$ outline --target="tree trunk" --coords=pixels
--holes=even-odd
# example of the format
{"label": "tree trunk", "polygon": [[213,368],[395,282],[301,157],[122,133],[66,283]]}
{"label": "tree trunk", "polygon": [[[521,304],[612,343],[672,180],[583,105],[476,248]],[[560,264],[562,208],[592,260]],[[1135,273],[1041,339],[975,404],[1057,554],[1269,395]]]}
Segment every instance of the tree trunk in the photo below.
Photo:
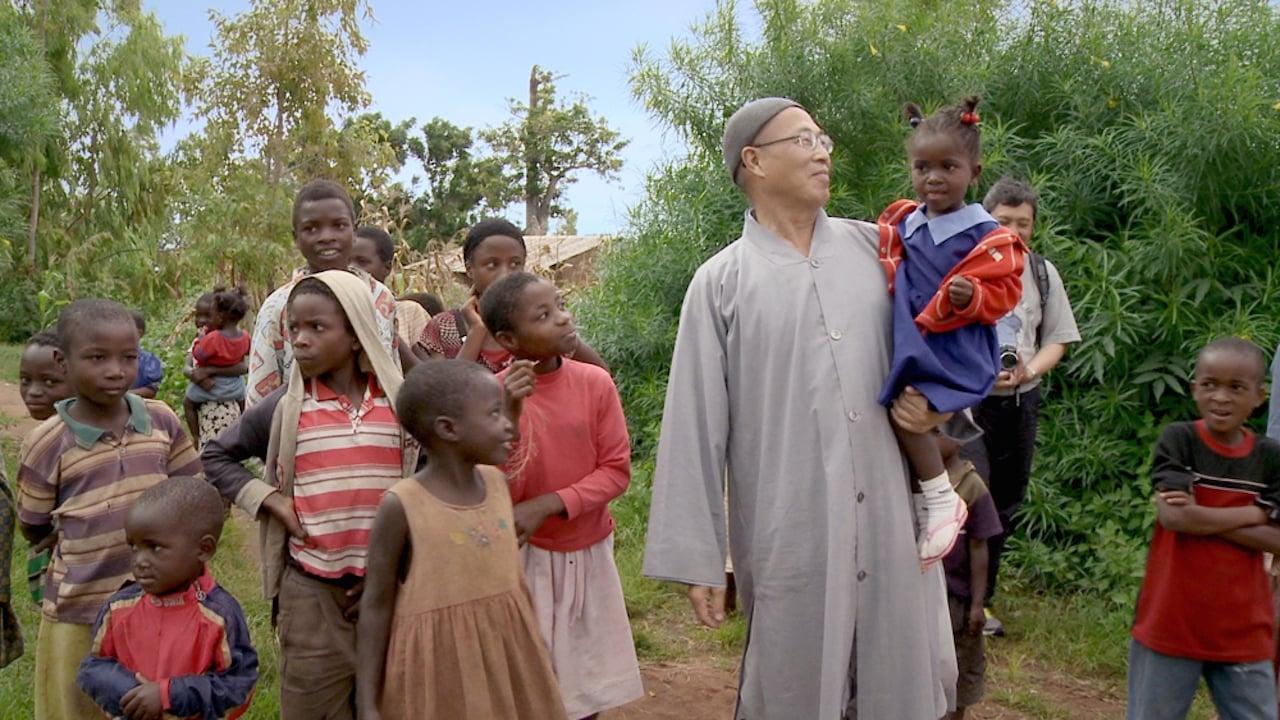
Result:
{"label": "tree trunk", "polygon": [[540,82],[538,65],[533,65],[529,81],[529,101],[525,121],[524,143],[525,165],[525,188],[526,224],[525,233],[531,235],[545,235],[545,219],[540,212],[541,199],[538,195],[537,188],[539,165],[530,141],[529,135],[533,127],[533,118],[538,106],[538,93]]}
{"label": "tree trunk", "polygon": [[550,218],[559,178],[551,177],[548,182],[540,198],[536,198],[535,221],[538,231],[526,231],[530,235],[546,235],[550,233]]}
{"label": "tree trunk", "polygon": [[276,105],[274,123],[274,135],[268,139],[264,149],[267,159],[268,184],[275,186],[281,182],[283,174],[283,154],[284,116],[282,104],[283,93],[282,88],[277,87],[275,94]]}
{"label": "tree trunk", "polygon": [[41,174],[39,166],[34,166],[32,173],[32,186],[31,201],[27,233],[27,259],[28,269],[33,277],[36,273],[38,257],[37,237],[41,191]]}
{"label": "tree trunk", "polygon": [[[38,230],[42,174],[38,163],[39,153],[45,148],[41,147],[31,158],[32,168],[32,190],[27,232],[27,262],[29,274],[34,278],[36,274],[38,265],[38,253],[37,236]],[[34,18],[34,24],[38,32],[40,44],[42,52],[47,53],[47,36],[45,19],[46,15],[46,2],[37,1],[32,6]]]}

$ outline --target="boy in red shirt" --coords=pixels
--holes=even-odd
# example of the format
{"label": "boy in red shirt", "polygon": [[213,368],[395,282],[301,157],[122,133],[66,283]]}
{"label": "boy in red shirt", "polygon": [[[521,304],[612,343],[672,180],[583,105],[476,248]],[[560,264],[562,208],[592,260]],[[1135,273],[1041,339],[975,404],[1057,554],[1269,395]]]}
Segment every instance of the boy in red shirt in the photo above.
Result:
{"label": "boy in red shirt", "polygon": [[1265,399],[1265,359],[1256,345],[1238,338],[1222,338],[1207,345],[1198,355],[1192,391],[1201,420],[1168,425],[1157,445],[1152,472],[1156,493],[1157,520],[1133,625],[1129,656],[1127,717],[1131,720],[1185,719],[1201,677],[1205,679],[1221,719],[1274,720],[1277,716],[1276,688],[1271,668],[1273,615],[1270,585],[1263,566],[1262,552],[1280,552],[1280,528],[1275,524],[1280,493],[1280,443],[1251,433],[1243,424]]}
{"label": "boy in red shirt", "polygon": [[543,636],[549,649],[569,718],[585,718],[640,698],[643,691],[619,576],[613,557],[613,521],[607,504],[627,490],[630,479],[630,444],[620,399],[608,371],[567,358],[579,344],[574,325],[554,284],[528,273],[516,272],[492,284],[481,299],[482,321],[495,338],[517,361],[501,373],[508,394],[508,414],[519,424],[520,442],[507,465],[516,530],[521,543],[524,574]]}
{"label": "boy in red shirt", "polygon": [[215,583],[205,566],[215,553],[225,517],[221,497],[211,485],[195,477],[173,477],[146,490],[129,510],[124,528],[132,553],[132,573],[136,580],[111,596],[97,617],[90,654],[81,664],[76,683],[109,717],[148,718],[171,717],[238,718],[247,710],[258,675],[258,660],[243,613],[235,599]]}

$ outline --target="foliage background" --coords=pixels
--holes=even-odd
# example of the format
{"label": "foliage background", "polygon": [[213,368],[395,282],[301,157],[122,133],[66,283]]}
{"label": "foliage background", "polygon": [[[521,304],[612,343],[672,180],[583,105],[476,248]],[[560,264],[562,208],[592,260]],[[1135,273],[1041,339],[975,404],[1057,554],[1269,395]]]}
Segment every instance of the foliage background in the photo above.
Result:
{"label": "foliage background", "polygon": [[722,169],[719,141],[724,119],[746,99],[783,94],[803,103],[836,141],[830,214],[872,220],[887,203],[909,192],[899,107],[908,100],[932,109],[974,92],[983,96],[984,169],[980,192],[1006,172],[1030,179],[1042,195],[1034,247],[1052,259],[1063,275],[1084,339],[1049,378],[1034,476],[1010,559],[1015,572],[1041,589],[1093,592],[1119,607],[1131,603],[1143,568],[1150,525],[1149,451],[1163,423],[1195,416],[1185,390],[1195,352],[1208,338],[1227,333],[1249,337],[1268,350],[1276,347],[1280,297],[1275,268],[1280,186],[1280,15],[1265,2],[1164,0],[1125,2],[885,2],[768,0],[755,4],[762,30],[755,37],[732,2],[721,3],[687,41],[676,41],[663,53],[637,49],[631,79],[635,95],[668,129],[689,141],[691,155],[654,171],[626,238],[615,243],[601,265],[601,281],[578,310],[581,323],[615,369],[643,469],[655,446],[680,302],[696,266],[739,235],[745,204]]}

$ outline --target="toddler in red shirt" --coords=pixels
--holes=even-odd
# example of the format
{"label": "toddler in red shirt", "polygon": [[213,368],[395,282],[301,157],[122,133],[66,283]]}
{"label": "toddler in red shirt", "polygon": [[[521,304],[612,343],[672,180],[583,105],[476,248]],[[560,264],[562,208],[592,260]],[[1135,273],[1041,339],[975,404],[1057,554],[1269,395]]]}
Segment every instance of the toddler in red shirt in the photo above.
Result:
{"label": "toddler in red shirt", "polygon": [[574,324],[555,285],[532,274],[518,271],[492,284],[481,299],[482,320],[495,339],[517,359],[500,374],[506,388],[508,413],[518,424],[520,439],[507,467],[524,572],[542,634],[550,651],[569,718],[584,718],[642,697],[643,689],[613,550],[613,520],[607,504],[627,490],[630,479],[630,444],[620,400],[608,371],[567,358],[578,342]]}
{"label": "toddler in red shirt", "polygon": [[81,663],[76,683],[111,718],[167,717],[238,718],[247,710],[258,675],[258,660],[242,610],[235,599],[215,583],[206,566],[216,550],[225,515],[220,495],[212,486],[199,478],[172,477],[144,491],[128,512],[124,528],[132,553],[132,573],[135,580],[110,597],[97,618],[90,655]]}
{"label": "toddler in red shirt", "polygon": [[[246,393],[245,373],[247,368],[244,362],[250,351],[251,336],[238,327],[249,309],[243,288],[226,289],[220,286],[215,288],[208,305],[208,323],[200,326],[200,333],[192,345],[190,380],[184,399],[184,411],[189,427],[198,447],[203,445],[206,438],[214,436],[231,424],[243,410]],[[200,432],[200,406],[210,403],[222,405],[234,403],[234,415],[221,418],[216,429],[211,428],[209,432]],[[197,316],[201,312],[197,303]]]}

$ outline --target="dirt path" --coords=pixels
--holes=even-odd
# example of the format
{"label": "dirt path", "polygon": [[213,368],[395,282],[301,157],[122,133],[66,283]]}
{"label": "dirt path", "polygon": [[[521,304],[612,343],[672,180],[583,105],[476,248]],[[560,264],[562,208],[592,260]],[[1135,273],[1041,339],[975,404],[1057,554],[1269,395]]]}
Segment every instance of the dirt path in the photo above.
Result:
{"label": "dirt path", "polygon": [[26,408],[21,399],[18,386],[10,382],[0,381],[0,435],[12,438],[19,441],[31,429],[38,424],[28,416]]}
{"label": "dirt path", "polygon": [[[1098,684],[1021,661],[1017,670],[1019,688],[1003,687],[1001,681],[1006,669],[997,652],[988,667],[987,694],[983,701],[971,708],[965,716],[970,720],[1033,720],[1067,718],[1074,720],[1111,720],[1124,717],[1124,700],[1114,696]],[[731,719],[737,684],[736,673],[722,669],[717,658],[705,657],[678,661],[641,664],[647,697],[618,710],[601,714],[605,720],[674,720],[693,717],[720,720]]]}
{"label": "dirt path", "polygon": [[736,674],[720,669],[713,658],[697,658],[682,661],[649,663],[642,664],[642,675],[647,697],[624,707],[601,715],[606,720],[682,720],[686,718],[705,718],[709,720],[728,718],[732,715],[737,686]]}

